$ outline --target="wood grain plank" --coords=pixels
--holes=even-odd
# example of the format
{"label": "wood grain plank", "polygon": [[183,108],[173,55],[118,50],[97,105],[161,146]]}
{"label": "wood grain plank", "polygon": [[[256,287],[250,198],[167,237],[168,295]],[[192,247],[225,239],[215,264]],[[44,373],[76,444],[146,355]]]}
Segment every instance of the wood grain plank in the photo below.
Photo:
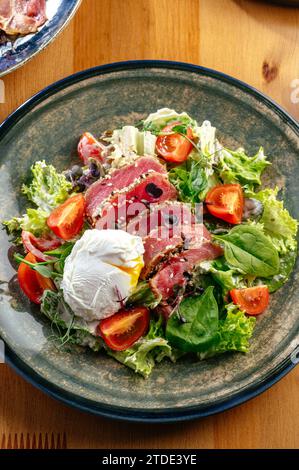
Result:
{"label": "wood grain plank", "polygon": [[267,3],[242,0],[200,0],[200,34],[202,39],[200,43],[200,56],[202,65],[220,70],[244,81],[257,88],[270,96],[287,109],[293,115],[299,119],[299,105],[291,102],[291,94],[293,90],[291,86],[293,80],[299,77],[299,8],[285,8]]}
{"label": "wood grain plank", "polygon": [[74,23],[72,20],[64,31],[43,51],[35,57],[24,66],[18,69],[14,72],[2,78],[5,88],[5,103],[0,104],[0,122],[17,107],[34,94],[53,82],[62,78],[72,73],[73,67],[73,46]]}
{"label": "wood grain plank", "polygon": [[[115,61],[141,59],[151,59],[155,58],[199,63],[199,4],[197,0],[139,0],[128,0],[124,1],[114,0],[101,0],[101,9],[94,0],[85,0],[75,19],[75,55],[74,66],[75,70],[80,70],[85,68]],[[82,32],[82,24],[88,25],[88,32]]]}

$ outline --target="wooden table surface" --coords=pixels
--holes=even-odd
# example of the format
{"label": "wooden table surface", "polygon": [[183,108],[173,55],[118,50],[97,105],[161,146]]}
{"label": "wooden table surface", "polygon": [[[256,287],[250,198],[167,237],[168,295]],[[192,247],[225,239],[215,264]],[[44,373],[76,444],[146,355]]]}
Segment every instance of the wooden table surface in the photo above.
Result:
{"label": "wooden table surface", "polygon": [[[23,67],[4,78],[6,95],[5,103],[0,105],[0,117],[1,121],[22,102],[47,85],[72,73],[96,65],[127,59],[167,59],[190,62],[217,69],[247,82],[272,97],[299,120],[299,103],[292,103],[291,95],[299,97],[294,87],[299,80],[299,10],[272,6],[268,3],[236,0],[84,0],[74,19],[57,39],[44,51]],[[53,400],[24,381],[6,365],[0,365],[0,441],[5,434],[3,445],[14,446],[14,436],[36,436],[54,433],[64,434],[68,448],[160,448],[295,448],[299,446],[299,431],[298,368],[265,393],[251,401],[225,413],[198,421],[166,425],[132,424],[115,422],[81,413]]]}

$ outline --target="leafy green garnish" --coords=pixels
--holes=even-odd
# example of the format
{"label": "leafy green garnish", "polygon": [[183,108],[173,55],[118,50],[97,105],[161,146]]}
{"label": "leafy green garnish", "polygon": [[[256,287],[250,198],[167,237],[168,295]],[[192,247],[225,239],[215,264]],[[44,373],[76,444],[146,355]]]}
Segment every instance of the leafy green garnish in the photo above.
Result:
{"label": "leafy green garnish", "polygon": [[241,286],[242,279],[242,275],[237,271],[229,267],[225,261],[225,257],[221,257],[211,261],[204,261],[200,263],[200,268],[205,272],[210,273],[213,278],[222,289],[223,296],[226,296],[230,290]]}
{"label": "leafy green garnish", "polygon": [[28,208],[25,214],[21,217],[14,217],[10,220],[2,222],[4,226],[10,234],[18,235],[23,230],[28,231],[39,237],[49,231],[46,222],[47,218],[52,210],[67,199],[72,187],[72,183],[68,182],[62,173],[58,173],[52,165],[47,165],[43,160],[35,163],[32,167],[33,180],[29,186],[25,185],[22,186],[22,192],[27,196],[29,200],[37,206],[37,208]]}
{"label": "leafy green garnish", "polygon": [[279,189],[278,188],[274,189],[267,188],[256,193],[252,196],[262,202],[263,206],[263,213],[258,222],[263,225],[264,233],[269,237],[276,248],[281,253],[287,253],[289,250],[293,252],[296,248],[296,238],[298,223],[294,218],[293,219],[284,205],[283,201],[278,200],[277,197]]}
{"label": "leafy green garnish", "polygon": [[262,283],[268,285],[270,293],[274,292],[284,285],[287,281],[294,268],[296,262],[297,256],[297,246],[294,250],[290,250],[280,255],[280,264],[279,273],[270,278],[266,279],[262,278],[258,278],[256,283],[258,284]]}
{"label": "leafy green garnish", "polygon": [[181,354],[174,350],[172,348],[164,336],[164,332],[162,326],[162,316],[157,321],[152,319],[150,323],[150,328],[148,334],[140,339],[129,348],[123,351],[113,351],[107,347],[107,353],[118,361],[145,377],[149,376],[155,364],[161,362],[166,357],[174,362]]}
{"label": "leafy green garnish", "polygon": [[208,182],[207,178],[206,173],[200,162],[200,161],[189,158],[182,164],[175,167],[168,172],[169,179],[176,188],[179,194],[179,199],[184,202],[196,203],[202,201],[202,192],[206,189]]}
{"label": "leafy green garnish", "polygon": [[178,349],[185,352],[196,352],[204,351],[210,348],[217,338],[218,320],[218,306],[213,293],[213,286],[207,288],[203,295],[199,296],[194,296],[185,298],[178,307],[178,311],[172,314],[167,323],[166,330],[166,337],[168,341]]}
{"label": "leafy green garnish", "polygon": [[56,292],[48,290],[45,290],[42,297],[41,306],[41,311],[45,316],[51,320],[51,325],[53,334],[52,338],[57,342],[59,346],[64,346],[67,344],[74,345],[87,346],[97,352],[102,346],[102,340],[98,337],[93,336],[90,332],[87,322],[82,319],[75,316],[68,304],[64,301],[62,293],[61,291]]}
{"label": "leafy green garnish", "polygon": [[271,163],[267,161],[262,148],[260,148],[257,154],[252,157],[246,155],[243,149],[235,151],[223,148],[222,151],[218,153],[218,162],[216,170],[222,180],[225,184],[232,183],[240,183],[244,190],[249,190],[253,191],[255,187],[261,184],[261,175],[264,170]]}
{"label": "leafy green garnish", "polygon": [[29,186],[23,184],[22,191],[28,198],[32,202],[40,209],[48,214],[56,207],[65,201],[68,197],[72,186],[71,182],[67,181],[64,174],[57,172],[53,165],[48,165],[43,161],[38,161],[33,165],[31,169],[33,176],[33,180]]}
{"label": "leafy green garnish", "polygon": [[225,316],[219,320],[218,315],[218,306],[213,295],[213,287],[208,287],[203,296],[195,296],[184,299],[180,305],[177,313],[173,314],[168,321],[166,329],[166,337],[170,343],[180,350],[187,352],[196,352],[201,359],[230,351],[248,352],[249,346],[249,340],[252,335],[255,323],[255,317],[248,317],[234,304],[225,305]]}
{"label": "leafy green garnish", "polygon": [[237,351],[245,353],[249,352],[249,339],[251,338],[255,326],[256,318],[252,316],[247,317],[244,312],[240,310],[237,306],[231,303],[231,304],[226,305],[226,309],[227,313],[224,319],[219,320],[217,341],[211,346],[211,348],[199,354],[199,358],[203,359],[227,352],[232,351]]}
{"label": "leafy green garnish", "polygon": [[259,228],[248,225],[239,225],[230,230],[229,234],[223,235],[214,235],[214,239],[224,242],[225,250],[224,254],[227,264],[245,274],[250,274],[257,277],[261,276],[266,277],[273,276],[279,272],[279,258],[278,253],[275,247]]}

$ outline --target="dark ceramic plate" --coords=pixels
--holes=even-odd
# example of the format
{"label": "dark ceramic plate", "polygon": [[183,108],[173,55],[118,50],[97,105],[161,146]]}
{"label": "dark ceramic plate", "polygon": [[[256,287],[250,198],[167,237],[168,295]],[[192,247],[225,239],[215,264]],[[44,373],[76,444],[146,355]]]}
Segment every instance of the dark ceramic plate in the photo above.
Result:
{"label": "dark ceramic plate", "polygon": [[22,65],[33,57],[47,46],[62,30],[68,23],[79,6],[81,0],[46,0],[47,9],[46,10],[48,20],[39,30],[36,34],[32,34],[20,37],[15,41],[0,45],[0,77],[14,70]]}
{"label": "dark ceramic plate", "polygon": [[[67,78],[44,90],[20,107],[0,128],[0,196],[1,218],[8,218],[22,211],[24,202],[20,196],[20,185],[29,174],[30,165],[35,161],[44,158],[62,170],[70,164],[70,155],[74,155],[79,135],[86,130],[99,134],[103,130],[138,121],[149,113],[166,106],[181,111],[185,110],[199,121],[209,119],[219,129],[218,137],[231,147],[244,146],[253,154],[262,143],[273,164],[269,170],[267,177],[271,184],[278,184],[285,189],[285,202],[292,215],[299,218],[299,206],[297,197],[299,168],[298,163],[299,131],[297,123],[275,104],[255,90],[238,81],[217,72],[190,65],[170,62],[143,61],[108,65],[89,70]],[[159,422],[200,417],[227,409],[256,395],[271,385],[293,367],[290,355],[298,344],[299,330],[298,311],[299,301],[297,268],[286,286],[272,297],[270,310],[258,319],[249,355],[231,354],[201,362],[182,360],[175,364],[165,362],[157,366],[149,379],[144,380],[112,359],[101,354],[57,351],[48,337],[51,333],[49,323],[41,317],[38,311],[27,304],[20,304],[13,294],[13,283],[7,285],[14,273],[7,260],[8,239],[2,231],[0,242],[1,249],[0,276],[2,289],[0,307],[0,332],[6,343],[6,359],[20,374],[51,395],[81,409],[102,415],[130,420],[153,421]]]}

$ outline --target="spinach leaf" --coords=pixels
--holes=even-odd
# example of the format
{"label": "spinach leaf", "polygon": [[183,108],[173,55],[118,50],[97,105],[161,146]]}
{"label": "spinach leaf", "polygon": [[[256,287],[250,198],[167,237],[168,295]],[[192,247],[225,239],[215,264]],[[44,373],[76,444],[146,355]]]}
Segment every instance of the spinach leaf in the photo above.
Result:
{"label": "spinach leaf", "polygon": [[217,340],[218,320],[218,306],[213,293],[213,287],[208,287],[203,296],[194,296],[185,298],[181,303],[177,312],[172,315],[167,323],[166,332],[166,338],[169,342],[180,350],[186,352],[198,352],[206,350]]}
{"label": "spinach leaf", "polygon": [[230,266],[244,273],[253,275],[259,277],[269,277],[279,273],[279,257],[276,249],[269,239],[265,236],[261,230],[256,227],[248,225],[240,225],[233,228],[228,234],[220,236],[214,236],[214,239],[224,242],[225,250],[224,254],[227,262]]}

